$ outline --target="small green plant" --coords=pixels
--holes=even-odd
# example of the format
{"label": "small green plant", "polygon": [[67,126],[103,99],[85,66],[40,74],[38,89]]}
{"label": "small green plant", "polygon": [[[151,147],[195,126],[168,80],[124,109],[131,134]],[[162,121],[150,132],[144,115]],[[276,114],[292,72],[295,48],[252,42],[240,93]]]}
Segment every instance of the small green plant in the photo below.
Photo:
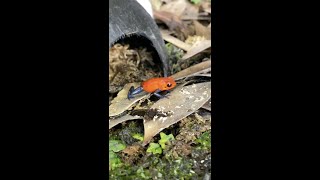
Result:
{"label": "small green plant", "polygon": [[172,134],[168,135],[165,135],[167,134],[161,132],[160,134],[160,138],[162,138],[157,142],[159,143],[150,143],[149,148],[148,147],[147,152],[149,152],[155,154],[162,154],[162,150],[166,148],[166,144],[167,144],[172,140],[174,140],[174,136]]}
{"label": "small green plant", "polygon": [[149,148],[148,147],[147,152],[148,152],[155,154],[162,154],[162,150],[161,146],[157,143],[150,143]]}
{"label": "small green plant", "polygon": [[166,134],[161,132],[160,134],[160,138],[161,138],[159,141],[160,146],[161,144],[162,149],[165,149],[166,145],[166,143],[171,142],[169,141],[174,140],[174,136],[172,134],[168,135],[166,135]]}
{"label": "small green plant", "polygon": [[126,148],[126,145],[122,142],[118,140],[110,140],[109,143],[109,166],[111,170],[113,170],[118,167],[120,167],[124,164],[121,161],[121,160],[116,153]]}
{"label": "small green plant", "polygon": [[134,133],[132,137],[140,141],[143,141],[144,139],[143,135],[138,133],[135,133],[135,135]]}
{"label": "small green plant", "polygon": [[207,131],[203,133],[196,141],[196,142],[199,146],[197,147],[200,149],[210,149],[211,147],[211,131]]}

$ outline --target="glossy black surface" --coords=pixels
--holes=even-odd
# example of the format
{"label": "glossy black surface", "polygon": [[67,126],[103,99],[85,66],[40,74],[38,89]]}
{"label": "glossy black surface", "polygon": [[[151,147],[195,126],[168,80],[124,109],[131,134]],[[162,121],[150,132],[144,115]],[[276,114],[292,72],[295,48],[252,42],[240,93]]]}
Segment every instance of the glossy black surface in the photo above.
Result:
{"label": "glossy black surface", "polygon": [[117,40],[134,35],[147,38],[151,43],[154,48],[157,52],[159,58],[162,63],[162,65],[164,76],[169,76],[169,69],[168,56],[166,51],[164,42],[159,31],[158,27],[152,18],[147,12],[139,3],[134,0],[110,0],[109,3],[109,49]]}

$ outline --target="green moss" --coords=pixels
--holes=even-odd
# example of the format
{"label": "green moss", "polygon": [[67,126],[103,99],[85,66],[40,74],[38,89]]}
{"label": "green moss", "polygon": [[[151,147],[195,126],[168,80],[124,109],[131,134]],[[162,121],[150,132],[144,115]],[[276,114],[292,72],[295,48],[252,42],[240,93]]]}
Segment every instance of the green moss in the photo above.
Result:
{"label": "green moss", "polygon": [[199,179],[199,177],[192,169],[193,165],[194,165],[192,160],[183,158],[183,159],[173,161],[161,158],[158,156],[151,155],[146,161],[153,162],[146,167],[141,164],[137,166],[124,166],[115,170],[110,174],[109,179],[131,179],[135,180],[144,179],[179,179],[183,180],[188,179]]}
{"label": "green moss", "polygon": [[111,151],[109,151],[109,167],[112,171],[113,170],[119,167],[123,166],[123,164],[120,159],[115,152]]}
{"label": "green moss", "polygon": [[122,166],[124,164],[121,161],[121,160],[116,153],[126,148],[126,145],[122,142],[118,140],[109,140],[109,167],[111,170],[115,170],[114,169]]}
{"label": "green moss", "polygon": [[142,167],[139,167],[138,171],[137,169],[137,175],[144,179],[150,179],[151,178],[150,173],[149,171],[142,168]]}

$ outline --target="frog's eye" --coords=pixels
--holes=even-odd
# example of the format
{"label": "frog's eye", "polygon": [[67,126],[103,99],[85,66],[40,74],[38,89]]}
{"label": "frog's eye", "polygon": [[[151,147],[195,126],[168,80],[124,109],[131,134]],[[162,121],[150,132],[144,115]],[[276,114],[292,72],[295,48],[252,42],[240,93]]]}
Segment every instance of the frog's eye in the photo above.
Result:
{"label": "frog's eye", "polygon": [[169,83],[168,82],[167,87],[171,87],[172,85],[173,84]]}

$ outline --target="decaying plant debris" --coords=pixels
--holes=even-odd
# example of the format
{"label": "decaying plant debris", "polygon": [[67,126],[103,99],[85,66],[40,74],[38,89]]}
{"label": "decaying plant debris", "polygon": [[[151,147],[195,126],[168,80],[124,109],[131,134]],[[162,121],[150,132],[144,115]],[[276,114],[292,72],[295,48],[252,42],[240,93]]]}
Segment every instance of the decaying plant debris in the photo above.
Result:
{"label": "decaying plant debris", "polygon": [[[132,48],[129,44],[116,44],[110,49],[109,64],[109,78],[110,82],[109,89],[109,138],[119,140],[126,144],[126,148],[117,153],[123,164],[109,171],[109,178],[114,179],[128,178],[133,179],[174,179],[178,177],[185,179],[197,179],[210,178],[211,170],[211,62],[211,5],[211,1],[203,0],[193,2],[200,2],[196,5],[187,0],[151,0],[154,10],[154,16],[160,28],[168,50],[172,76],[177,80],[177,86],[169,92],[169,97],[160,99],[147,93],[141,93],[131,100],[126,99],[130,86],[138,87],[142,81],[154,77],[161,77],[161,71],[158,64],[152,58],[152,52],[148,52],[145,47]],[[146,152],[150,143],[156,143],[160,140],[159,133],[161,132],[174,135],[175,139],[168,143],[161,154],[154,154]],[[139,135],[137,139],[133,137]]]}
{"label": "decaying plant debris", "polygon": [[[115,44],[109,51],[109,83],[110,81],[109,89],[109,93],[112,94],[119,92],[125,84],[132,82],[140,82],[150,78],[155,77],[161,76],[161,74],[159,66],[153,62],[151,52],[148,52],[147,49],[142,47],[137,49],[131,49],[129,45]],[[140,70],[143,69],[143,71]]]}

